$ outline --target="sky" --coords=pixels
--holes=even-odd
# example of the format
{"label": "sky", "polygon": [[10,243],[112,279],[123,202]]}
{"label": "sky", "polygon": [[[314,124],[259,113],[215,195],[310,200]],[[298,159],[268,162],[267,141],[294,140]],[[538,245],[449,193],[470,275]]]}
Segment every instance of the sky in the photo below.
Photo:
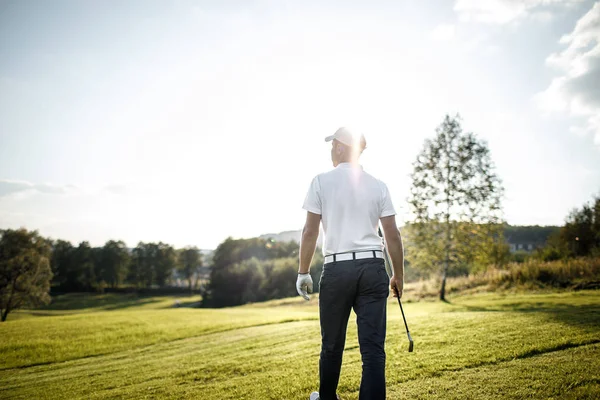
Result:
{"label": "sky", "polygon": [[350,126],[365,135],[368,147],[360,159],[364,169],[388,185],[401,224],[410,219],[408,203],[412,165],[426,138],[432,138],[445,115],[460,113],[463,128],[486,141],[505,189],[504,216],[508,223],[518,225],[561,225],[570,211],[600,194],[600,1],[509,0],[401,1],[64,1],[0,0],[0,229],[24,227],[37,230],[44,236],[100,245],[110,239],[122,239],[132,248],[140,241],[162,241],[179,247],[193,245],[209,250],[228,237],[246,237],[301,228],[305,217],[302,204],[313,176],[331,169],[330,145],[323,140],[341,126]]}

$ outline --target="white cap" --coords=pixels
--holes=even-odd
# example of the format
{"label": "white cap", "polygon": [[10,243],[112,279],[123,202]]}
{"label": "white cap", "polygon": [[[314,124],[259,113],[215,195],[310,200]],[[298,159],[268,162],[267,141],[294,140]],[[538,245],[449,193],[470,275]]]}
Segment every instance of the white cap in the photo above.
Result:
{"label": "white cap", "polygon": [[363,134],[358,135],[354,133],[345,127],[340,127],[334,134],[325,138],[326,143],[335,139],[344,144],[351,147],[360,146],[361,150],[362,149],[366,148],[366,140]]}

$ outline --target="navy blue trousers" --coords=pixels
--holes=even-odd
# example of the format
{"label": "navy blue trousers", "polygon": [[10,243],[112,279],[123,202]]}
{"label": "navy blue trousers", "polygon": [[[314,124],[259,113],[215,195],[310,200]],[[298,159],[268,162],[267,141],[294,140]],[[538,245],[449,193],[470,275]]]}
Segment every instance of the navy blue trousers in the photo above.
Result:
{"label": "navy blue trousers", "polygon": [[385,368],[386,307],[389,290],[389,280],[383,259],[369,258],[371,259],[350,260],[325,264],[320,281],[320,291],[319,306],[322,343],[319,366],[320,376],[320,400],[335,400],[341,370],[343,350],[345,346],[347,326],[351,310],[353,308],[357,316],[358,337],[362,361],[362,376],[359,396],[359,400],[384,400],[386,395]]}

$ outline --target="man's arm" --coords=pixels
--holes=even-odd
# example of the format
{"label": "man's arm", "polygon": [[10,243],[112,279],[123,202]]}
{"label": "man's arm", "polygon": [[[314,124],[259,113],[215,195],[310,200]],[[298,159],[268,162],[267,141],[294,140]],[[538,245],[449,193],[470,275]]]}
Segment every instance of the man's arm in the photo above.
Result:
{"label": "man's arm", "polygon": [[319,233],[319,228],[321,219],[321,215],[310,212],[307,212],[307,218],[302,233],[300,246],[299,267],[299,273],[304,274],[308,273],[316,247],[316,244]]}
{"label": "man's arm", "polygon": [[385,239],[386,248],[391,259],[393,271],[393,275],[390,280],[390,285],[394,293],[394,297],[401,297],[402,295],[404,283],[404,258],[402,241],[399,229],[397,227],[394,215],[381,218],[381,222]]}
{"label": "man's arm", "polygon": [[302,296],[306,301],[311,300],[307,293],[312,293],[313,289],[313,284],[312,279],[309,273],[310,265],[315,251],[319,230],[321,215],[309,212],[307,212],[307,219],[302,234],[300,246],[299,267],[298,275],[296,283],[296,287],[298,294]]}

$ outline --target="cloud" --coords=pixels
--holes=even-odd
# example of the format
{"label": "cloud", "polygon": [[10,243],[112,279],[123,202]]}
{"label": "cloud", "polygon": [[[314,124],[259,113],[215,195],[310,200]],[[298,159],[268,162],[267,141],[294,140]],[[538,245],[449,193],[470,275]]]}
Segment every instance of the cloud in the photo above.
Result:
{"label": "cloud", "polygon": [[583,0],[476,0],[455,0],[454,9],[458,15],[460,20],[464,22],[476,22],[502,25],[523,19],[530,16],[546,20],[551,18],[547,8],[553,6],[571,6],[581,2]]}
{"label": "cloud", "polygon": [[536,95],[535,100],[540,108],[548,112],[566,113],[584,120],[582,124],[571,127],[571,131],[581,135],[593,134],[595,144],[600,145],[600,2],[596,2],[588,12],[578,20],[573,31],[560,39],[560,44],[567,45],[565,49],[548,57],[545,63],[561,72],[561,75],[554,78],[546,90]]}
{"label": "cloud", "polygon": [[430,33],[430,37],[435,40],[440,41],[446,41],[453,40],[455,36],[455,26],[452,24],[440,24]]}
{"label": "cloud", "polygon": [[103,189],[104,192],[116,195],[122,195],[127,193],[127,188],[125,185],[115,184],[110,184],[112,185],[105,186]]}
{"label": "cloud", "polygon": [[46,194],[64,194],[70,189],[74,188],[74,186],[70,185],[59,186],[50,184],[34,184],[29,182],[21,181],[0,180],[0,197],[6,196],[12,194],[26,191],[30,190],[35,191]]}
{"label": "cloud", "polygon": [[0,181],[0,197],[8,195],[14,193],[30,189],[33,187],[30,183],[22,182]]}

